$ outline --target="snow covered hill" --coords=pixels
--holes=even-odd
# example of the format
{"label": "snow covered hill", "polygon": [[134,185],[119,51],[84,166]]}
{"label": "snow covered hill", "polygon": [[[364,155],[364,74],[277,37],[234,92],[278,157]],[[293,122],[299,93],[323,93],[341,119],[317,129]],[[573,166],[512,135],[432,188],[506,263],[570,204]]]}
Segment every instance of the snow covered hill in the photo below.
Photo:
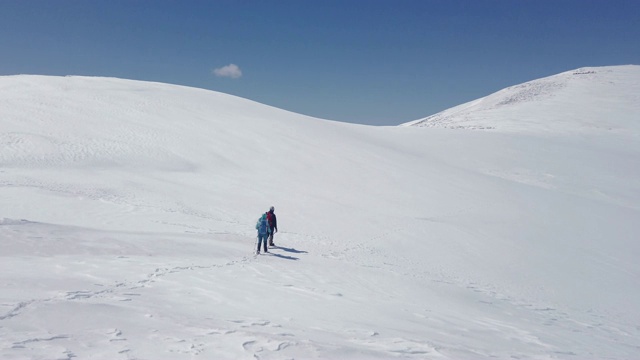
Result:
{"label": "snow covered hill", "polygon": [[568,134],[601,132],[605,131],[630,134],[634,136],[640,136],[640,84],[637,80],[640,76],[640,66],[629,65],[611,67],[583,68],[570,71],[510,87],[483,98],[466,103],[420,120],[409,122],[405,126],[456,128],[471,129],[488,129],[502,131],[520,132],[524,131]]}
{"label": "snow covered hill", "polygon": [[[220,93],[172,85],[107,78],[26,76],[0,76],[0,359],[184,359],[197,357],[238,359],[541,358],[630,359],[640,353],[640,267],[637,260],[640,250],[640,145],[638,137],[640,66],[581,69],[517,86],[402,127],[369,127],[311,118]],[[271,254],[255,256],[255,220],[274,204],[280,225]],[[492,128],[496,131],[462,131],[458,128]]]}

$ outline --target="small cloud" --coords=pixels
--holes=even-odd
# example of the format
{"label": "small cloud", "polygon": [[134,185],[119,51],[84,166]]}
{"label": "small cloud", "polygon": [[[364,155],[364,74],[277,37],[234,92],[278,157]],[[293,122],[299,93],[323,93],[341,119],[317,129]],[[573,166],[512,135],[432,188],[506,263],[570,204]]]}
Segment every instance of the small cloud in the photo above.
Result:
{"label": "small cloud", "polygon": [[238,66],[234,64],[229,64],[231,65],[224,66],[220,68],[217,68],[213,70],[213,74],[214,74],[219,77],[226,77],[236,79],[241,77],[242,76],[242,72]]}

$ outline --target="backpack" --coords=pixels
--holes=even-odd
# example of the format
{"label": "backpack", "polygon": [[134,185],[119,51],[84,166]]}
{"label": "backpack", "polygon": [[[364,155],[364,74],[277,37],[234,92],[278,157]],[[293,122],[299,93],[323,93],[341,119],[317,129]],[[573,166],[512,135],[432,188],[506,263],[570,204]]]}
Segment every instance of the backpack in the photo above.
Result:
{"label": "backpack", "polygon": [[267,215],[267,220],[270,227],[274,227],[274,222],[273,217],[274,217],[272,212],[268,212]]}
{"label": "backpack", "polygon": [[257,223],[256,225],[256,229],[257,229],[259,233],[263,234],[268,232],[268,221],[264,218],[260,217],[262,218],[259,218]]}

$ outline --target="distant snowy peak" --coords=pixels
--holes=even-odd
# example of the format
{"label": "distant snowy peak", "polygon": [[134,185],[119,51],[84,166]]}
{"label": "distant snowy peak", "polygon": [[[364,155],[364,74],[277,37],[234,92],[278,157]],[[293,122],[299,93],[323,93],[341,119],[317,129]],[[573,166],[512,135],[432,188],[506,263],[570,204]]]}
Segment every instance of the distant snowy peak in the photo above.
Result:
{"label": "distant snowy peak", "polygon": [[400,125],[405,126],[523,132],[523,131],[560,133],[590,131],[611,131],[638,134],[640,130],[640,66],[634,65],[620,66],[582,68],[535,80],[507,88],[485,97],[446,110],[431,116]]}

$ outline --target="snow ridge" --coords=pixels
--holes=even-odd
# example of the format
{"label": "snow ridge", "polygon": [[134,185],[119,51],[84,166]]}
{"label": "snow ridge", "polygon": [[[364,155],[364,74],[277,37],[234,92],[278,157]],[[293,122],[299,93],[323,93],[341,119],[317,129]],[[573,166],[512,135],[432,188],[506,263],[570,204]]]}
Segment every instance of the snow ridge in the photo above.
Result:
{"label": "snow ridge", "polygon": [[[605,130],[630,131],[637,135],[640,125],[628,115],[640,111],[639,99],[637,95],[640,91],[640,66],[629,65],[627,66],[582,68],[544,78],[535,80],[507,88],[490,95],[421,119],[401,125],[404,126],[431,127],[457,129],[490,130],[515,132],[556,133],[586,132]],[[592,120],[594,113],[602,117],[597,120],[603,124],[595,127]],[[615,115],[615,110],[621,110],[619,116]],[[567,114],[567,109],[571,109],[572,113]]]}

